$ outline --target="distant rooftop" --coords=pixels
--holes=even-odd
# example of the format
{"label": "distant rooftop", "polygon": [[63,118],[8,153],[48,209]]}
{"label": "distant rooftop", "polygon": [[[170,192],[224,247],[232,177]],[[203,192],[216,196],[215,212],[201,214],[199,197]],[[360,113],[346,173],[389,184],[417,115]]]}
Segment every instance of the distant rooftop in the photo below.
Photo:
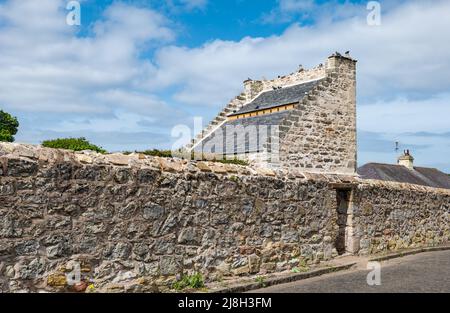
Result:
{"label": "distant rooftop", "polygon": [[369,163],[357,169],[357,173],[364,179],[372,179],[396,182],[407,183],[431,187],[450,189],[450,176],[434,168],[414,167],[411,169],[403,165],[384,164],[376,163]]}

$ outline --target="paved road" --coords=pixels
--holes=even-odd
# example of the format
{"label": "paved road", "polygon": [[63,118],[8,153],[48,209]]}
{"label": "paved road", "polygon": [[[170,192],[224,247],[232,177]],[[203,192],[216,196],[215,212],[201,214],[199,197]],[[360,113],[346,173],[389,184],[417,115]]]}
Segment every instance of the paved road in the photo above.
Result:
{"label": "paved road", "polygon": [[285,284],[279,285],[257,290],[251,292],[266,293],[321,293],[325,292],[333,293],[340,292],[349,293],[358,292],[369,293],[380,292],[384,293],[401,292],[450,292],[450,251],[438,251],[418,254],[382,262],[381,265],[381,286],[368,286],[366,278],[370,270],[358,269],[345,271]]}

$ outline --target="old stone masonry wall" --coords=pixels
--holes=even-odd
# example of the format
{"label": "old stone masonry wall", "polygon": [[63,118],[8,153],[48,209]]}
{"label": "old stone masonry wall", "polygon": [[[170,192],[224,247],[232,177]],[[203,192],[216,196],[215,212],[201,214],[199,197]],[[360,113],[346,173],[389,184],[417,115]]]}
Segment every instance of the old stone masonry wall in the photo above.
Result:
{"label": "old stone masonry wall", "polygon": [[390,251],[425,246],[434,246],[450,241],[450,190],[437,189],[413,185],[373,181],[366,184],[359,185],[354,194],[354,215],[356,228],[355,233],[359,242],[359,254],[372,254],[390,250]]}
{"label": "old stone masonry wall", "polygon": [[335,196],[326,181],[309,182],[306,178],[275,177],[272,171],[258,172],[244,167],[201,162],[191,163],[139,156],[75,154],[58,150],[44,149],[27,146],[2,145],[0,187],[0,250],[1,290],[8,291],[67,290],[66,272],[72,268],[71,260],[79,262],[84,280],[92,281],[96,287],[105,290],[155,290],[155,282],[159,289],[169,285],[176,274],[199,271],[210,280],[224,276],[285,270],[297,265],[301,259],[311,262],[332,257],[335,232]]}
{"label": "old stone masonry wall", "polygon": [[[355,218],[351,221],[364,253],[416,244],[436,244],[449,239],[448,213],[449,195],[428,190],[424,193],[409,189],[395,190],[375,184],[364,186],[352,177],[277,171],[208,162],[190,162],[181,160],[147,157],[137,154],[127,156],[119,154],[101,155],[87,152],[77,153],[18,144],[0,144],[0,289],[5,292],[34,291],[63,291],[84,290],[87,284],[100,291],[159,291],[169,288],[178,274],[200,272],[208,281],[219,280],[225,277],[289,270],[300,265],[327,260],[337,255],[336,245],[340,232],[336,185],[351,184],[358,187],[354,197],[361,205],[354,204]],[[67,274],[78,267],[84,284],[71,286]],[[404,239],[405,245],[390,245],[388,238]],[[429,239],[418,241],[416,233]],[[415,233],[407,241],[408,231]]]}

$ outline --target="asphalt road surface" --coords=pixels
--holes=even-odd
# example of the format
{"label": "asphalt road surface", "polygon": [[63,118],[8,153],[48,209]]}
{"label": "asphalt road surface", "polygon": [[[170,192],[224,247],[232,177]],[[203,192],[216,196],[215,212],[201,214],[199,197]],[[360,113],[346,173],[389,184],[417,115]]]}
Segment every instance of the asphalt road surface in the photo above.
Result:
{"label": "asphalt road surface", "polygon": [[381,262],[381,285],[375,286],[369,286],[367,283],[367,275],[372,271],[362,268],[329,274],[322,276],[252,291],[260,293],[353,293],[357,292],[366,293],[425,292],[450,292],[450,250],[442,251],[423,253],[390,260]]}

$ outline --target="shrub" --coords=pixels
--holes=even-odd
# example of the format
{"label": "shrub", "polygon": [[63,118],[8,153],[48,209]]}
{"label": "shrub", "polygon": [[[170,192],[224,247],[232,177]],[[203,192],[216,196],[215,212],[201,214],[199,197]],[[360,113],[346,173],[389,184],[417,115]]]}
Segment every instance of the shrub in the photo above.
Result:
{"label": "shrub", "polygon": [[[212,154],[202,154],[201,160],[206,161],[217,162],[227,164],[234,164],[238,165],[247,166],[250,164],[247,161],[238,159],[237,158],[231,159],[222,159],[221,156],[216,155]],[[166,150],[150,149],[152,150],[138,151],[134,151],[137,153],[141,153],[145,155],[151,156],[164,157],[166,158],[180,156],[176,154],[178,153],[183,154],[179,151],[172,152],[171,150]],[[195,155],[193,151],[191,154],[191,159],[195,159]],[[130,154],[130,151],[125,151],[124,154]]]}
{"label": "shrub", "polygon": [[197,289],[204,288],[205,286],[203,278],[201,274],[200,273],[196,273],[192,275],[185,275],[180,279],[182,280],[176,281],[173,285],[173,289],[178,290],[182,290],[188,288]]}
{"label": "shrub", "polygon": [[[238,165],[247,166],[249,165],[248,161],[244,160],[241,160],[237,158],[229,159],[226,158],[221,155],[216,154],[212,154],[202,153],[201,156],[201,160],[206,161],[217,162],[227,164],[234,164]],[[194,152],[192,152],[191,157],[193,159],[198,158],[198,155],[194,154]]]}
{"label": "shrub", "polygon": [[161,150],[153,149],[151,150],[146,150],[142,152],[138,152],[146,155],[150,156],[165,157],[172,157],[172,151],[168,150]]}
{"label": "shrub", "polygon": [[233,158],[235,159],[230,159],[216,160],[216,162],[218,162],[226,164],[233,164],[238,165],[247,166],[249,165],[248,161],[244,160],[239,160],[241,159]]}
{"label": "shrub", "polygon": [[42,142],[43,147],[62,149],[66,149],[76,151],[91,150],[100,153],[106,153],[107,151],[93,144],[92,144],[83,137],[79,138],[62,138],[51,140],[47,140]]}
{"label": "shrub", "polygon": [[10,114],[0,110],[0,141],[7,142],[11,142],[15,141],[14,136],[17,132],[18,131],[19,123],[16,117],[11,116]]}

